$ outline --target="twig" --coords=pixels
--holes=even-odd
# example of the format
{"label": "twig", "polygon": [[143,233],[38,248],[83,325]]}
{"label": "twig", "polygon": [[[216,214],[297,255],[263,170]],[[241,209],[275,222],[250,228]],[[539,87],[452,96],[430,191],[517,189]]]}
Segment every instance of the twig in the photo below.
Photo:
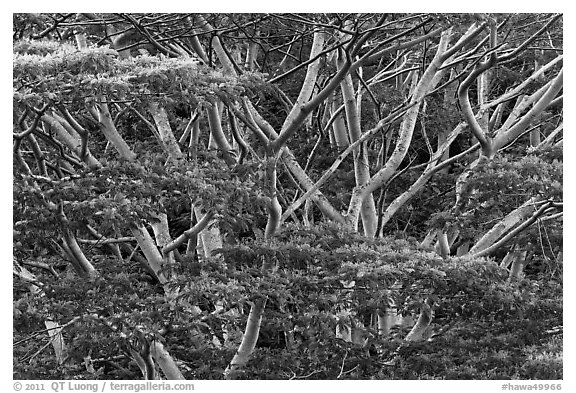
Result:
{"label": "twig", "polygon": [[343,371],[345,363],[345,361],[347,357],[348,353],[348,351],[347,350],[342,361],[342,363],[341,367],[340,372],[336,379],[338,379],[343,375]]}

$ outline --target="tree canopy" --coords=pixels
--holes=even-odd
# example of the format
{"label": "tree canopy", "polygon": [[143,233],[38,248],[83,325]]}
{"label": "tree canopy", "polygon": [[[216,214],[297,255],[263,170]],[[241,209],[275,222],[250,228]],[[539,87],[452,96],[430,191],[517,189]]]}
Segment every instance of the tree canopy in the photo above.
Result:
{"label": "tree canopy", "polygon": [[562,14],[147,14],[47,13],[13,15],[13,176],[14,376],[29,379],[562,379],[563,53]]}

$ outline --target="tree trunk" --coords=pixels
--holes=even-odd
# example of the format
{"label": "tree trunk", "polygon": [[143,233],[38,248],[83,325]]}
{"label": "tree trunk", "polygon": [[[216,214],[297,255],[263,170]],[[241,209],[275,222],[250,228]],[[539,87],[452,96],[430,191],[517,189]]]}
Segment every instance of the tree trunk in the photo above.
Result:
{"label": "tree trunk", "polygon": [[[223,245],[222,237],[220,231],[218,224],[214,223],[215,224],[210,225],[199,234],[198,238],[200,239],[202,252],[205,258],[211,258],[215,256],[215,250],[221,249]],[[194,207],[193,210],[196,216],[196,221],[201,221],[204,217],[204,215],[198,207]]]}
{"label": "tree trunk", "polygon": [[426,300],[420,309],[420,314],[418,319],[416,323],[405,339],[405,341],[411,341],[413,342],[427,340],[431,335],[430,326],[433,319],[434,313],[432,307],[433,303],[430,299],[426,299]]}
{"label": "tree trunk", "polygon": [[[353,143],[360,139],[362,133],[359,108],[359,104],[361,100],[361,95],[356,99],[354,95],[354,88],[351,75],[349,73],[340,84],[344,103],[349,134],[350,142]],[[376,231],[377,217],[373,194],[370,192],[365,195],[363,199],[360,214],[362,220],[364,235],[370,238],[374,238]],[[366,185],[370,179],[368,155],[366,143],[363,143],[353,151],[355,178],[357,187]],[[337,69],[340,70],[345,66],[342,59],[337,62]]]}
{"label": "tree trunk", "polygon": [[226,369],[224,373],[225,379],[235,379],[239,374],[242,367],[246,365],[256,345],[263,316],[266,303],[266,298],[256,300],[251,307],[246,326],[242,339],[242,341],[235,355]]}
{"label": "tree trunk", "polygon": [[521,251],[517,251],[512,259],[509,273],[508,282],[513,282],[517,281],[521,279],[523,270],[526,264],[526,257],[527,253],[526,249]]}
{"label": "tree trunk", "polygon": [[268,205],[268,218],[265,230],[265,239],[269,239],[272,238],[280,226],[280,220],[282,213],[282,209],[278,199],[278,192],[276,188],[277,175],[276,168],[276,160],[269,159],[272,161],[268,163],[267,173],[269,193],[270,193]]}
{"label": "tree trunk", "polygon": [[66,347],[62,333],[61,334],[62,329],[58,323],[47,319],[44,323],[48,331],[48,335],[50,339],[53,348],[55,352],[56,359],[58,364],[62,365],[67,358],[67,351]]}
{"label": "tree trunk", "polygon": [[82,32],[79,32],[75,33],[75,38],[78,50],[82,50],[87,49],[88,45],[87,47],[86,35]]}
{"label": "tree trunk", "polygon": [[[347,135],[346,130],[344,119],[341,113],[335,116],[336,117],[332,125],[332,133],[334,137],[334,141],[338,150],[340,151],[348,147],[350,143]],[[339,106],[337,103],[337,100],[332,100],[331,107],[333,115],[334,116]]]}
{"label": "tree trunk", "polygon": [[408,201],[422,189],[433,176],[437,172],[441,171],[441,166],[438,165],[441,163],[446,151],[448,151],[451,144],[456,138],[465,129],[465,124],[461,123],[450,133],[445,136],[443,145],[439,145],[437,150],[430,158],[430,162],[419,178],[402,194],[393,200],[388,206],[382,215],[381,224],[382,229],[387,224],[400,208],[404,206]]}
{"label": "tree trunk", "polygon": [[61,141],[82,161],[87,164],[88,167],[92,169],[98,169],[102,167],[102,164],[92,155],[87,148],[84,153],[82,147],[82,141],[70,134],[58,120],[51,116],[45,114],[40,118],[44,122],[51,128]]}
{"label": "tree trunk", "polygon": [[436,75],[445,59],[448,57],[445,53],[450,35],[450,31],[442,33],[441,39],[435,56],[418,83],[412,91],[412,97],[410,101],[412,105],[406,112],[403,117],[399,132],[398,140],[394,151],[383,168],[376,173],[366,185],[358,186],[353,191],[349,206],[347,216],[353,227],[357,227],[358,218],[363,201],[374,191],[387,182],[396,172],[403,160],[410,146],[414,129],[419,112],[422,98],[433,88],[433,81],[437,81]]}
{"label": "tree trunk", "polygon": [[233,149],[224,133],[222,126],[220,113],[217,104],[213,104],[207,108],[208,120],[210,130],[210,134],[211,138],[210,141],[216,145],[218,149],[222,152],[224,160],[227,165],[231,166],[235,164],[236,160],[233,154]]}
{"label": "tree trunk", "polygon": [[[157,215],[158,221],[151,222],[151,226],[153,230],[157,247],[162,249],[171,242],[171,238],[169,232],[168,219],[166,213],[162,213]],[[173,252],[168,252],[167,255],[164,255],[163,261],[165,265],[174,265],[175,261]],[[168,277],[169,273],[164,276]]]}
{"label": "tree trunk", "polygon": [[156,362],[162,370],[164,374],[168,380],[183,380],[185,379],[177,365],[173,359],[165,348],[160,341],[154,340],[150,345],[150,353],[152,357]]}
{"label": "tree trunk", "polygon": [[98,118],[100,129],[110,143],[118,152],[120,156],[132,162],[136,158],[136,154],[131,149],[119,133],[116,128],[113,121],[107,104],[105,101],[101,100],[98,104]]}
{"label": "tree trunk", "polygon": [[156,103],[151,103],[149,106],[149,110],[153,117],[162,143],[165,150],[168,154],[170,161],[176,161],[182,157],[182,153],[175,137],[172,131],[166,111],[163,107],[161,107]]}
{"label": "tree trunk", "polygon": [[155,243],[148,231],[144,226],[139,226],[132,229],[133,235],[136,239],[140,248],[144,254],[148,263],[148,267],[158,281],[163,285],[167,283],[168,281],[163,272],[161,272],[164,264],[164,260]]}
{"label": "tree trunk", "polygon": [[495,225],[483,236],[476,243],[470,250],[469,253],[473,255],[478,253],[489,247],[493,244],[512,228],[520,222],[532,214],[536,210],[535,207],[536,197],[531,198],[519,207],[514,210],[501,220]]}

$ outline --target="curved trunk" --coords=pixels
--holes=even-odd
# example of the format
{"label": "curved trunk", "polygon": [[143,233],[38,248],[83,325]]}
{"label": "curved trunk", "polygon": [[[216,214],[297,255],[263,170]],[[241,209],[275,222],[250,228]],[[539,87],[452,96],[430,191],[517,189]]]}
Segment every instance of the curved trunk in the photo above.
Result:
{"label": "curved trunk", "polygon": [[208,121],[210,130],[211,142],[215,144],[222,152],[225,163],[230,166],[234,165],[236,161],[232,153],[233,149],[228,140],[223,130],[221,121],[220,112],[217,105],[214,104],[207,108]]}
{"label": "curved trunk", "polygon": [[431,335],[430,326],[434,316],[434,313],[432,307],[433,303],[430,299],[426,299],[426,300],[420,309],[420,314],[416,323],[406,337],[404,341],[413,341],[411,342],[427,340]]}
{"label": "curved trunk", "polygon": [[260,299],[255,301],[251,307],[246,326],[241,343],[236,353],[224,373],[225,379],[236,379],[241,369],[248,361],[256,345],[258,339],[260,327],[267,299]]}

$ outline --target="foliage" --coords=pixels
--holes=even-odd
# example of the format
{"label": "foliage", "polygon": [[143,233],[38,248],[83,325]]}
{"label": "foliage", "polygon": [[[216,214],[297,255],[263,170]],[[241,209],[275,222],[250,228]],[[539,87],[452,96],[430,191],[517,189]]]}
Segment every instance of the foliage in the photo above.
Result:
{"label": "foliage", "polygon": [[[362,183],[358,178],[358,157],[367,153],[369,177],[382,170],[401,148],[407,147],[390,177],[373,192],[378,218],[437,162],[429,162],[442,140],[463,121],[457,87],[490,50],[487,30],[467,42],[421,102],[415,119],[403,114],[416,83],[433,60],[440,34],[409,44],[435,29],[453,29],[452,46],[471,26],[498,20],[498,54],[519,53],[490,70],[488,96],[497,98],[521,85],[541,65],[556,58],[562,47],[561,19],[545,14],[294,14],[13,14],[13,198],[14,270],[13,303],[14,377],[21,379],[138,379],[142,375],[133,353],[140,339],[162,343],[187,379],[220,379],[236,354],[255,304],[266,303],[255,351],[236,377],[250,379],[562,379],[562,239],[563,159],[561,133],[562,111],[556,103],[530,120],[533,126],[490,158],[471,150],[432,175],[372,239],[360,234],[348,210]],[[347,157],[318,192],[342,219],[338,220],[311,202],[276,224],[275,202],[280,203],[280,215],[324,174],[343,153],[328,122],[342,102],[340,83],[317,105],[277,153],[265,141],[280,133],[306,78],[313,36],[320,30],[326,34],[313,96],[337,78],[336,56],[347,56],[351,62],[382,50],[382,54],[350,71],[362,133],[372,129],[390,114],[401,113]],[[532,197],[536,204],[553,206],[545,214],[485,259],[459,254],[460,245],[472,245]],[[62,325],[67,358],[60,365],[47,336],[46,320]],[[517,246],[526,252],[524,275],[515,278],[500,261]],[[477,142],[466,126],[450,146],[443,160],[466,151]],[[449,254],[440,256],[426,239],[440,231],[455,235]],[[434,315],[423,339],[412,342],[406,338],[428,306]],[[558,74],[559,64],[522,88],[520,95],[532,95]],[[550,141],[533,147],[529,133],[535,130]],[[480,104],[478,87],[474,83],[469,92],[471,107]],[[400,126],[413,122],[410,140],[403,139]],[[84,259],[96,272],[82,274],[77,265]],[[503,119],[514,113],[509,97],[501,112]],[[492,139],[498,119],[490,119],[485,132]],[[350,105],[340,115],[346,125],[353,120]],[[217,248],[208,252],[208,235],[217,237]],[[158,222],[166,214],[169,231],[158,230]],[[296,173],[286,158],[292,156],[303,171]],[[153,270],[153,258],[161,258],[160,273]],[[167,250],[165,243],[179,240],[176,250]],[[383,314],[393,320],[385,333]],[[234,72],[222,66],[231,61]],[[531,38],[529,51],[522,43]]]}
{"label": "foliage", "polygon": [[[34,375],[17,365],[17,372],[21,377],[38,378],[49,365],[55,366],[55,376],[66,378],[137,378],[138,370],[125,354],[126,344],[120,333],[129,332],[138,326],[164,333],[160,338],[184,367],[186,377],[196,379],[220,378],[246,320],[248,307],[255,295],[268,297],[267,312],[257,350],[243,377],[253,379],[302,377],[313,372],[312,379],[332,379],[339,376],[343,363],[346,372],[339,378],[366,379],[422,379],[443,377],[452,379],[561,378],[561,362],[533,352],[536,345],[545,345],[550,338],[544,330],[562,322],[561,287],[557,282],[538,283],[527,280],[511,286],[506,283],[507,271],[483,260],[457,260],[447,263],[432,254],[408,248],[406,241],[389,239],[367,241],[330,227],[310,229],[294,227],[286,230],[275,244],[254,240],[222,249],[225,265],[216,260],[205,264],[182,266],[177,275],[178,296],[168,301],[142,275],[137,265],[119,266],[112,260],[102,260],[97,266],[105,273],[95,280],[80,283],[69,273],[62,279],[46,279],[45,297],[35,298],[16,288],[14,314],[16,341],[42,329],[42,320],[50,318],[64,323],[79,315],[84,318],[64,330],[71,357],[64,366],[43,363],[50,354],[42,354],[30,363],[40,368]],[[457,325],[430,343],[413,343],[401,351],[395,365],[383,366],[407,331],[400,327],[389,337],[380,337],[368,322],[365,329],[366,345],[348,343],[335,336],[336,316],[346,310],[354,310],[357,318],[369,321],[371,313],[393,297],[401,312],[407,315],[418,312],[418,303],[429,294],[437,297],[435,332],[455,320]],[[104,370],[96,374],[88,374],[81,360],[88,355]],[[274,274],[264,275],[257,267],[269,258],[278,263]],[[42,343],[33,341],[15,350],[16,360]],[[289,327],[297,333],[294,343],[288,348],[283,332]],[[534,366],[547,362],[549,371],[534,375]],[[551,344],[550,351],[558,352],[557,344]],[[229,337],[223,346],[224,330]],[[197,305],[200,309],[193,312],[190,305]]]}

